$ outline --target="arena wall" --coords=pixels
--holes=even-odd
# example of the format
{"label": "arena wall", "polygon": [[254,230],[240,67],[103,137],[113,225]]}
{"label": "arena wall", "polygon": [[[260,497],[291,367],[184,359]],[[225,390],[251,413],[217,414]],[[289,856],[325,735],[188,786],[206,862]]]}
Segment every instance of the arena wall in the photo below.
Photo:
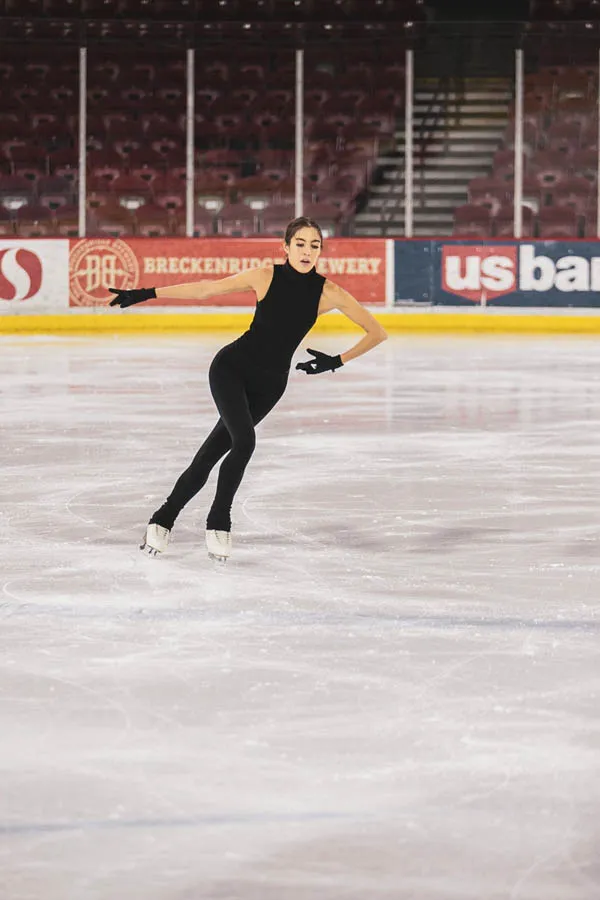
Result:
{"label": "arena wall", "polygon": [[[391,331],[542,332],[600,333],[600,243],[587,241],[548,241],[396,240],[340,238],[327,240],[319,265],[320,271],[347,289]],[[109,308],[109,287],[157,286],[224,277],[257,265],[284,260],[281,242],[266,238],[146,239],[93,238],[76,240],[50,239],[0,240],[0,332],[90,332],[243,330],[251,319],[254,302],[252,294],[229,295],[203,302],[153,301],[125,310]],[[319,319],[318,330],[345,330],[357,327],[335,312]]]}

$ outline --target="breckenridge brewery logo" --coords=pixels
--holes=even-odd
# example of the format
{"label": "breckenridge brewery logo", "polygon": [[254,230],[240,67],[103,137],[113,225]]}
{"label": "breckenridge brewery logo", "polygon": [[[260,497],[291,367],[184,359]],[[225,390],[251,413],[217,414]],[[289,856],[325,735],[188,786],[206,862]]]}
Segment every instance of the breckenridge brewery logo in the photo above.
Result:
{"label": "breckenridge brewery logo", "polygon": [[82,306],[100,305],[106,302],[110,287],[129,289],[137,286],[139,279],[139,265],[135,255],[128,244],[118,239],[84,239],[75,245],[71,252],[70,265],[70,288],[72,301],[75,305]]}

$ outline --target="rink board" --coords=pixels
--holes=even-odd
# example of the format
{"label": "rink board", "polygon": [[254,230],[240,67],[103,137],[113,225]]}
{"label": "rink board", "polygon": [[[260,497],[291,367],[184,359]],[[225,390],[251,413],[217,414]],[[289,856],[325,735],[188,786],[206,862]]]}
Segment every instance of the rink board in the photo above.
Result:
{"label": "rink board", "polygon": [[[318,268],[364,303],[389,332],[514,333],[600,333],[600,258],[598,241],[498,241],[491,243],[455,240],[392,240],[339,238],[328,240]],[[0,240],[0,332],[83,333],[243,331],[250,322],[255,300],[249,293],[190,303],[159,300],[125,310],[106,307],[109,286],[162,285],[224,277],[257,265],[283,261],[281,242],[270,239],[100,239],[74,239]],[[315,327],[317,331],[354,331],[356,326],[340,314],[333,313],[321,318]]]}
{"label": "rink board", "polygon": [[[190,238],[138,238],[126,239],[96,238],[70,241],[69,302],[71,307],[105,307],[110,287],[125,289],[140,286],[163,288],[169,285],[225,278],[262,265],[282,264],[285,260],[282,241],[272,238]],[[384,305],[386,295],[386,241],[382,239],[331,238],[326,240],[317,268],[320,274],[333,279],[363,303]],[[166,298],[146,302],[145,307],[178,308],[252,307],[256,304],[253,291],[200,300],[173,300]]]}
{"label": "rink board", "polygon": [[[196,313],[150,313],[142,314],[129,310],[122,313],[91,313],[42,316],[20,315],[0,317],[0,333],[64,333],[81,334],[164,333],[223,332],[240,333],[248,327],[252,317],[250,313],[231,311]],[[600,315],[596,313],[584,314],[559,313],[549,314],[543,309],[528,313],[496,314],[492,311],[459,311],[448,313],[434,311],[419,313],[396,311],[383,312],[372,310],[375,317],[389,333],[526,334],[600,334]],[[321,318],[311,332],[358,332],[357,326],[341,315],[333,313]]]}
{"label": "rink board", "polygon": [[600,243],[596,241],[569,241],[501,240],[490,242],[444,239],[421,240],[395,241],[394,302],[423,306],[460,307],[469,309],[493,307],[503,309],[590,309],[600,311]]}

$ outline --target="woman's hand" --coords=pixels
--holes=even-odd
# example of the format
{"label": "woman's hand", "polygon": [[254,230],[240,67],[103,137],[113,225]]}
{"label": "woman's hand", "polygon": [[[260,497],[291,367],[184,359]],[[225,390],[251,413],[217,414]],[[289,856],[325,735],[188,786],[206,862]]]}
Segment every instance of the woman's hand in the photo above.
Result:
{"label": "woman's hand", "polygon": [[110,288],[109,290],[116,295],[109,303],[110,307],[118,305],[121,309],[156,297],[156,290],[153,288],[144,288],[125,290]]}
{"label": "woman's hand", "polygon": [[340,355],[332,356],[316,350],[307,349],[307,353],[313,355],[316,359],[296,364],[296,369],[302,370],[309,374],[318,374],[327,371],[333,371],[343,365]]}

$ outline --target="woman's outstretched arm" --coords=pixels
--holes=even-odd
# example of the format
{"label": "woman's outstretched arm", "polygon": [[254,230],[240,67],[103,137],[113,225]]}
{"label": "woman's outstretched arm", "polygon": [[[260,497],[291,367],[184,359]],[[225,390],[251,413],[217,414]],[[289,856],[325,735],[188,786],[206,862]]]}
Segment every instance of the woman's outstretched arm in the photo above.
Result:
{"label": "woman's outstretched arm", "polygon": [[110,289],[116,296],[110,300],[110,306],[119,306],[123,308],[154,298],[167,298],[183,300],[204,300],[210,297],[231,293],[252,290],[256,293],[257,297],[264,295],[266,286],[272,277],[272,267],[266,266],[246,270],[240,273],[217,280],[205,280],[198,282],[189,282],[157,288],[117,289]]}
{"label": "woman's outstretched arm", "polygon": [[198,282],[190,282],[156,288],[156,297],[186,300],[202,300],[215,296],[231,293],[252,290],[256,292],[258,287],[264,280],[266,266],[247,270],[231,276],[216,280],[205,280]]}

